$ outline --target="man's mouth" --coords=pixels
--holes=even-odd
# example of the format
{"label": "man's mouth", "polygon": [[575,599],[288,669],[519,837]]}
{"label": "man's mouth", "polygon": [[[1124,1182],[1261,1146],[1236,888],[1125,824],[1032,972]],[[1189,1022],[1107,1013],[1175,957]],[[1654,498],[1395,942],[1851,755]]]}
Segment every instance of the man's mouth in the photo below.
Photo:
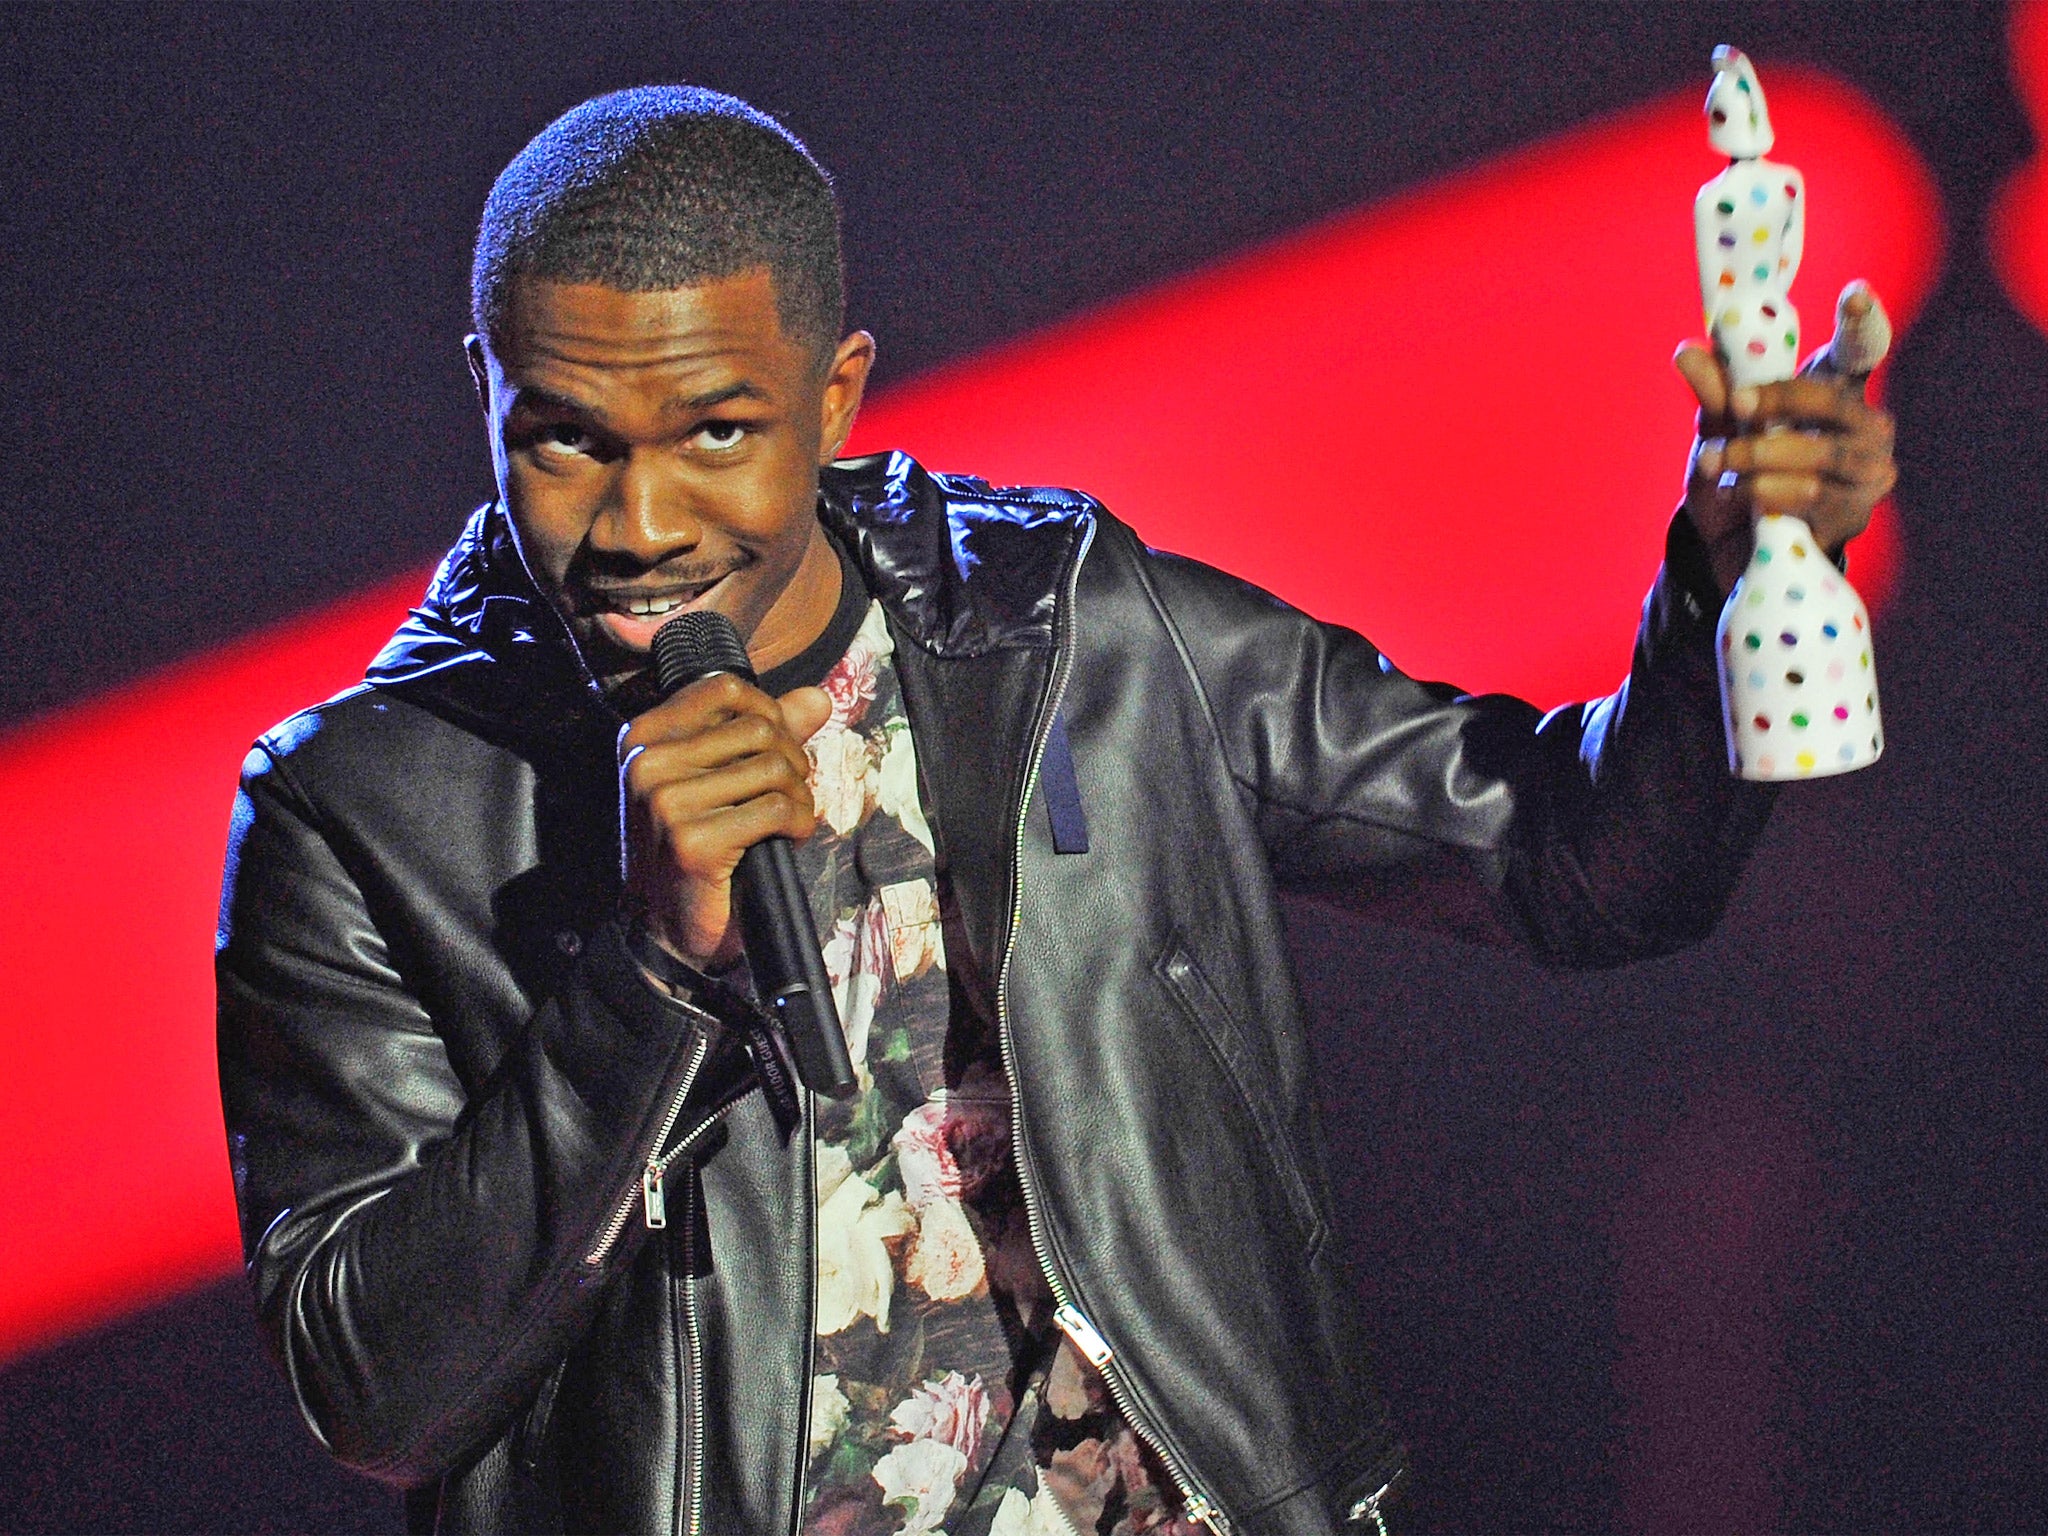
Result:
{"label": "man's mouth", "polygon": [[732,572],[728,571],[705,581],[681,584],[671,583],[658,587],[601,589],[585,588],[584,613],[611,642],[626,650],[643,654],[650,649],[655,632],[678,613],[705,605]]}

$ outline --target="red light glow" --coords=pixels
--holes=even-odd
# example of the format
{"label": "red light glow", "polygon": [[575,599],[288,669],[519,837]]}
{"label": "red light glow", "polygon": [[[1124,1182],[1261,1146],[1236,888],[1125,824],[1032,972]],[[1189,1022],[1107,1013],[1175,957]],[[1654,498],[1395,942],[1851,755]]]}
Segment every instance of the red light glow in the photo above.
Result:
{"label": "red light glow", "polygon": [[2011,67],[2016,88],[2030,120],[2036,142],[2036,155],[2005,182],[1990,212],[1990,245],[1994,268],[2013,303],[2037,329],[2048,335],[2048,153],[2048,67],[2048,4],[2013,4],[2008,33]]}

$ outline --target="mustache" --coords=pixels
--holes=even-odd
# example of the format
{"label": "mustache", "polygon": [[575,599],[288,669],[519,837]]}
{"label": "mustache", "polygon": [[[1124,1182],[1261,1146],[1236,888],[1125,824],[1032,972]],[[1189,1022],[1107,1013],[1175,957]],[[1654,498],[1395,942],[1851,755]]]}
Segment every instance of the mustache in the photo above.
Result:
{"label": "mustache", "polygon": [[588,611],[621,594],[658,594],[691,587],[707,587],[753,563],[752,558],[744,553],[713,559],[687,557],[650,565],[613,552],[592,552],[578,555],[565,574],[564,590],[580,611]]}

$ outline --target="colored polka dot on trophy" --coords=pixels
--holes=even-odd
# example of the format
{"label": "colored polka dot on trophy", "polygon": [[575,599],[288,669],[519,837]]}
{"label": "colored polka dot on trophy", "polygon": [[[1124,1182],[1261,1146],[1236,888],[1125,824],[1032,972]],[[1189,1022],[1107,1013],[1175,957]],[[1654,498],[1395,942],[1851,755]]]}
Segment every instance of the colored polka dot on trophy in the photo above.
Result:
{"label": "colored polka dot on trophy", "polygon": [[1758,547],[1754,554],[1755,561],[1760,564],[1768,564],[1773,558],[1773,553],[1768,547]]}
{"label": "colored polka dot on trophy", "polygon": [[1826,674],[1830,681],[1839,681],[1845,673],[1844,664],[1838,659],[1829,663]]}
{"label": "colored polka dot on trophy", "polygon": [[1856,752],[1853,746],[1845,743],[1839,748],[1838,755],[1841,761],[1846,762],[1852,761]]}
{"label": "colored polka dot on trophy", "polygon": [[1766,775],[1772,774],[1775,770],[1775,760],[1770,754],[1760,755],[1757,761],[1757,767],[1760,772]]}
{"label": "colored polka dot on trophy", "polygon": [[1795,542],[1791,547],[1791,552],[1794,558],[1804,560],[1807,556],[1807,548],[1801,543]]}
{"label": "colored polka dot on trophy", "polygon": [[1870,694],[1866,696],[1866,712],[1875,713],[1875,703],[1874,694]]}
{"label": "colored polka dot on trophy", "polygon": [[1805,771],[1811,771],[1816,765],[1817,760],[1812,752],[1802,752],[1797,755],[1796,761],[1799,768]]}
{"label": "colored polka dot on trophy", "polygon": [[1830,640],[1837,638],[1839,634],[1837,626],[1830,621],[1822,625],[1821,631],[1824,637]]}
{"label": "colored polka dot on trophy", "polygon": [[1805,679],[1803,673],[1793,668],[1785,673],[1785,679],[1788,685],[1795,687],[1801,686]]}
{"label": "colored polka dot on trophy", "polygon": [[1747,350],[1750,354],[1761,356],[1767,351],[1766,344],[1760,340],[1752,340],[1747,345]]}
{"label": "colored polka dot on trophy", "polygon": [[1803,587],[1795,585],[1787,589],[1786,595],[1788,600],[1794,602],[1800,602],[1804,600],[1806,593]]}
{"label": "colored polka dot on trophy", "polygon": [[1717,202],[1716,209],[1724,217],[1732,215],[1735,210],[1733,202],[1725,198]]}
{"label": "colored polka dot on trophy", "polygon": [[1764,304],[1760,306],[1760,312],[1766,319],[1776,319],[1778,312],[1775,306],[1768,304]]}
{"label": "colored polka dot on trophy", "polygon": [[1854,628],[1860,632],[1864,627],[1864,622],[1861,614],[1852,614],[1852,623]]}
{"label": "colored polka dot on trophy", "polygon": [[1840,582],[1832,576],[1823,577],[1822,589],[1825,594],[1831,595],[1839,590]]}
{"label": "colored polka dot on trophy", "polygon": [[1795,199],[1799,195],[1797,184],[1788,181],[1784,186],[1785,195],[1789,198]]}
{"label": "colored polka dot on trophy", "polygon": [[1732,270],[1724,270],[1718,281],[1719,286],[1726,287],[1732,287],[1736,281]]}
{"label": "colored polka dot on trophy", "polygon": [[1870,656],[1868,651],[1864,651],[1859,658],[1859,665],[1864,669],[1870,668]]}
{"label": "colored polka dot on trophy", "polygon": [[1750,607],[1761,606],[1765,601],[1765,594],[1759,589],[1752,589],[1748,594],[1746,601]]}
{"label": "colored polka dot on trophy", "polygon": [[1767,732],[1771,726],[1768,716],[1760,712],[1753,717],[1752,724],[1758,732]]}
{"label": "colored polka dot on trophy", "polygon": [[1837,705],[1833,711],[1834,717],[1839,721],[1847,721],[1850,715],[1850,711],[1846,705]]}
{"label": "colored polka dot on trophy", "polygon": [[1752,632],[1745,636],[1744,643],[1747,649],[1754,651],[1760,648],[1762,643],[1760,635]]}
{"label": "colored polka dot on trophy", "polygon": [[1790,266],[1790,262],[1788,257],[1780,257],[1778,264],[1779,269],[1782,270]]}
{"label": "colored polka dot on trophy", "polygon": [[1766,676],[1762,670],[1758,669],[1750,672],[1748,676],[1749,686],[1753,688],[1761,688],[1765,686],[1767,681]]}
{"label": "colored polka dot on trophy", "polygon": [[1791,724],[1797,729],[1805,729],[1810,723],[1809,717],[1802,712],[1795,712],[1790,717]]}
{"label": "colored polka dot on trophy", "polygon": [[1781,644],[1789,648],[1797,646],[1798,638],[1795,631],[1788,629],[1781,632],[1779,637]]}
{"label": "colored polka dot on trophy", "polygon": [[1751,201],[1758,206],[1763,205],[1767,200],[1768,195],[1765,189],[1760,186],[1751,187],[1750,195]]}
{"label": "colored polka dot on trophy", "polygon": [[1796,332],[1787,331],[1784,337],[1784,344],[1789,349],[1796,349],[1797,343]]}
{"label": "colored polka dot on trophy", "polygon": [[1724,247],[1732,247],[1737,243],[1732,233],[1723,231],[1718,237],[1718,244]]}
{"label": "colored polka dot on trophy", "polygon": [[1756,279],[1760,281],[1768,279],[1769,271],[1768,265],[1759,263],[1756,267],[1753,274]]}

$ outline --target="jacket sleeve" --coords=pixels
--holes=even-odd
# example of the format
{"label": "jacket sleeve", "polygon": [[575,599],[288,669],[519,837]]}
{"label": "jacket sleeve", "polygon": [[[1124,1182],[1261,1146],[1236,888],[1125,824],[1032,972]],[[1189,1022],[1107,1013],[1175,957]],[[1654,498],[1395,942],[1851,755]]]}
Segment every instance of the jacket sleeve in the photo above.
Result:
{"label": "jacket sleeve", "polygon": [[1359,634],[1316,622],[1249,586],[1188,563],[1154,556],[1151,575],[1194,673],[1240,793],[1255,818],[1280,887],[1333,899],[1370,916],[1492,942],[1523,942],[1547,965],[1597,967],[1668,953],[1712,931],[1766,820],[1775,790],[1731,775],[1724,744],[1713,643],[1720,601],[1701,542],[1681,514],[1670,525],[1665,561],[1645,601],[1628,678],[1612,696],[1545,712],[1505,695],[1476,696],[1406,677]]}
{"label": "jacket sleeve", "polygon": [[632,1257],[647,1230],[637,1211],[642,1170],[658,1141],[672,1145],[744,1088],[744,1053],[711,1015],[664,997],[644,982],[615,928],[587,940],[565,985],[530,1016],[488,1078],[466,1088],[425,1010],[408,989],[359,889],[284,764],[259,745],[247,760],[234,814],[217,943],[219,1054],[224,1107],[247,1260],[263,1329],[311,1429],[344,1464],[397,1485],[425,1482],[503,1428],[592,1322],[605,1281]]}

